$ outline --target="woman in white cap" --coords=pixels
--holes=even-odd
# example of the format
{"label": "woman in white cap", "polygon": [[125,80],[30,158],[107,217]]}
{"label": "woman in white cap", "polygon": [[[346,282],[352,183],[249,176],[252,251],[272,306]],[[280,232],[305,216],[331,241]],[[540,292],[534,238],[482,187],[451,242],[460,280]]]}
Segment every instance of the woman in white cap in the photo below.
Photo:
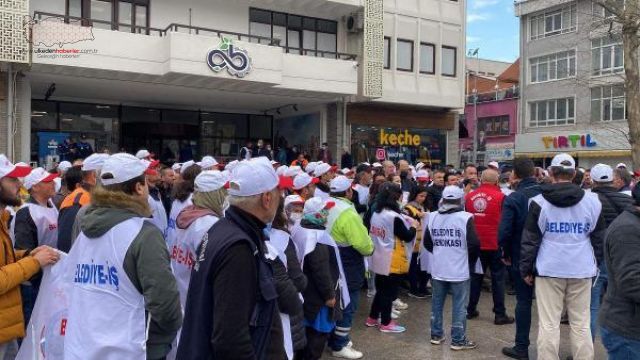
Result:
{"label": "woman in white cap", "polygon": [[286,217],[287,221],[287,227],[290,231],[295,224],[299,222],[302,219],[304,203],[305,202],[304,198],[299,195],[296,194],[287,196],[284,200],[284,213]]}

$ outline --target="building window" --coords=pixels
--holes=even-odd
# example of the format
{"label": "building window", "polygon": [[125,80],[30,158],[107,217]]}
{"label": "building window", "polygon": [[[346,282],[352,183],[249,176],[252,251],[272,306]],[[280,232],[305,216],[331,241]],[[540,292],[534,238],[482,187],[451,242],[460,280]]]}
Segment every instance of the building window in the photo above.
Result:
{"label": "building window", "polygon": [[442,75],[447,76],[455,77],[457,68],[457,48],[448,46],[442,46]]}
{"label": "building window", "polygon": [[420,43],[420,72],[426,74],[435,74],[435,45],[427,43]]}
{"label": "building window", "polygon": [[335,58],[337,54],[337,22],[328,20],[300,16],[260,9],[250,8],[249,13],[250,22],[249,27],[250,35],[260,36],[268,39],[250,39],[250,41],[260,43],[271,43],[272,40],[279,41],[279,45],[284,48],[290,53],[296,53],[304,55]]}
{"label": "building window", "polygon": [[396,65],[398,70],[412,72],[413,70],[413,41],[401,39],[397,39],[396,44],[396,50],[397,54]]}
{"label": "building window", "polygon": [[149,33],[149,23],[148,8],[149,0],[66,0],[66,16],[85,19],[82,24],[88,26],[105,29],[147,34]]}
{"label": "building window", "polygon": [[[593,2],[593,8],[592,8],[594,20],[602,19],[606,19],[611,18],[616,16],[608,10],[603,7],[595,2]],[[625,5],[625,0],[615,0],[615,1],[619,7],[623,9]]]}
{"label": "building window", "polygon": [[529,127],[539,127],[575,124],[575,98],[571,98],[554,99],[530,102],[529,105]]}
{"label": "building window", "polygon": [[577,12],[575,3],[555,10],[549,11],[530,17],[530,39],[533,40],[550,36],[571,32],[576,30],[577,20]]}
{"label": "building window", "polygon": [[505,136],[510,134],[509,117],[508,115],[504,115],[495,117],[479,118],[478,121],[478,131],[484,131],[485,136]]}
{"label": "building window", "polygon": [[535,83],[547,81],[557,80],[575,77],[576,73],[576,50],[570,50],[568,51],[562,52],[530,59],[530,82]]}
{"label": "building window", "polygon": [[626,97],[623,83],[617,85],[597,87],[591,89],[591,117],[592,121],[601,121],[624,120],[626,119]]}
{"label": "building window", "polygon": [[384,37],[384,69],[390,69],[390,38],[388,37]]}
{"label": "building window", "polygon": [[597,39],[592,39],[592,75],[604,75],[624,71],[624,63],[623,48],[621,36],[618,33],[617,35],[607,36]]}

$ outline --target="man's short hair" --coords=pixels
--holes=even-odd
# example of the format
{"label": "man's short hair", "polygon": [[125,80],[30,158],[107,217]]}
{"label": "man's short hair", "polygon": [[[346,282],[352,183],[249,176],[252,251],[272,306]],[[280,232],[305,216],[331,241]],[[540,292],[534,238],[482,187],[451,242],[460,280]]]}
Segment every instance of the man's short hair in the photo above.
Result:
{"label": "man's short hair", "polygon": [[613,169],[614,173],[614,175],[621,179],[624,183],[625,186],[630,186],[632,178],[627,169],[623,168],[615,168],[617,169]]}
{"label": "man's short hair", "polygon": [[562,167],[551,167],[550,170],[551,176],[556,179],[561,180],[572,181],[576,175],[576,169],[566,169]]}
{"label": "man's short hair", "polygon": [[513,171],[517,178],[522,179],[528,178],[534,176],[535,169],[534,164],[532,160],[528,158],[519,157],[514,159],[513,164]]}

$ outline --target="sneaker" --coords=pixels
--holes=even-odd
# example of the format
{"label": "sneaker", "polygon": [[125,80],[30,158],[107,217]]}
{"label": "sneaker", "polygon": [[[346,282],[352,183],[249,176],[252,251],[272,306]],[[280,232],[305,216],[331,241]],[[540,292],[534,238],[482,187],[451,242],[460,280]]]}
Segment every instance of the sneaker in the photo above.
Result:
{"label": "sneaker", "polygon": [[391,315],[391,319],[393,319],[394,320],[399,318],[400,313],[398,312],[396,312],[392,310]]}
{"label": "sneaker", "polygon": [[515,347],[504,347],[502,350],[502,354],[510,358],[521,360],[528,360],[529,358],[528,351],[519,350]]}
{"label": "sneaker", "polygon": [[363,353],[356,350],[349,346],[345,346],[339,351],[332,351],[332,356],[337,358],[352,359],[359,359],[363,357]]}
{"label": "sneaker", "polygon": [[365,323],[366,326],[369,327],[376,327],[380,325],[379,321],[376,319],[375,319],[368,317]]}
{"label": "sneaker", "polygon": [[381,324],[379,328],[381,332],[386,333],[402,333],[406,331],[406,328],[395,323],[397,322],[393,321],[392,321],[387,325],[386,326]]}
{"label": "sneaker", "polygon": [[400,310],[396,309],[393,309],[392,307],[392,313],[397,315],[401,315],[402,314]]}
{"label": "sneaker", "polygon": [[453,351],[466,350],[475,349],[477,346],[477,344],[473,342],[468,340],[464,340],[463,342],[457,343],[452,343],[450,347]]}
{"label": "sneaker", "polygon": [[426,299],[427,297],[427,295],[422,293],[417,293],[409,292],[409,297],[410,297],[418,299]]}
{"label": "sneaker", "polygon": [[404,310],[408,309],[408,304],[407,304],[403,302],[399,299],[397,299],[393,301],[393,307],[399,310]]}
{"label": "sneaker", "polygon": [[430,340],[431,344],[436,345],[440,345],[445,341],[445,337],[443,336],[434,336],[432,335]]}
{"label": "sneaker", "polygon": [[515,321],[516,320],[512,317],[510,317],[505,314],[506,315],[496,315],[494,322],[495,325],[504,325],[513,324]]}
{"label": "sneaker", "polygon": [[475,310],[474,311],[467,313],[467,319],[474,319],[479,317],[479,311]]}

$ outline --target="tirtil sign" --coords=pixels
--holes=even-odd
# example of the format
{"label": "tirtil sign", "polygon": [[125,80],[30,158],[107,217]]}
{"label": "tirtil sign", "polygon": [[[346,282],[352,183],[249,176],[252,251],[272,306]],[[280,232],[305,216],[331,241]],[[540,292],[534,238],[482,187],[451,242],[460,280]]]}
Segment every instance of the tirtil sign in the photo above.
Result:
{"label": "tirtil sign", "polygon": [[387,145],[396,146],[420,146],[421,140],[420,135],[412,135],[405,129],[403,134],[402,132],[397,134],[393,133],[387,133],[384,129],[380,129],[380,145],[383,146]]}
{"label": "tirtil sign", "polygon": [[245,49],[238,48],[233,45],[232,39],[228,38],[222,38],[220,43],[217,48],[211,50],[207,53],[206,60],[208,65],[213,71],[217,73],[226,69],[229,74],[236,77],[241,78],[245,77],[251,71],[252,67],[251,59]]}

